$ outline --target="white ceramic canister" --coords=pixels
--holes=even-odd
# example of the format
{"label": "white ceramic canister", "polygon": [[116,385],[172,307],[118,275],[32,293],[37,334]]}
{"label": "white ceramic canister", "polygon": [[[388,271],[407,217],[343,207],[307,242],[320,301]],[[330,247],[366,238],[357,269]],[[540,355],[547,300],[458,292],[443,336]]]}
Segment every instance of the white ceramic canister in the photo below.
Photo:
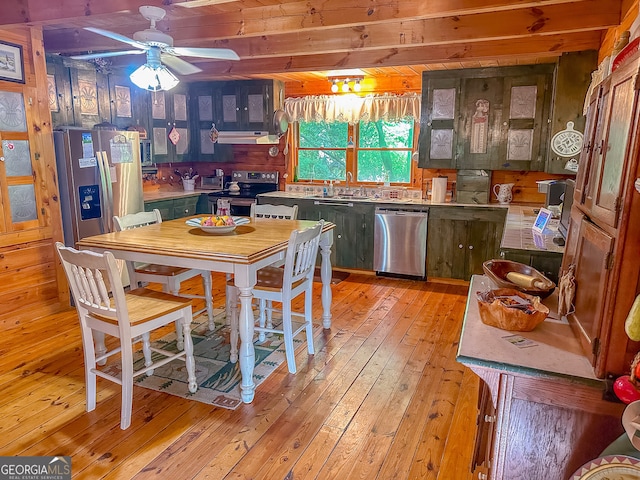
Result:
{"label": "white ceramic canister", "polygon": [[431,200],[434,203],[444,203],[446,199],[448,177],[435,177],[432,179]]}

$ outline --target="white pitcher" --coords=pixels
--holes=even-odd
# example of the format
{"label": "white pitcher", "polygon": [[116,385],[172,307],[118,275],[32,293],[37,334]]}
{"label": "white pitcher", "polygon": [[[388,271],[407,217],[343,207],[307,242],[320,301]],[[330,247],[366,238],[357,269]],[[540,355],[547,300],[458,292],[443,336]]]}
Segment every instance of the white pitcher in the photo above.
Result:
{"label": "white pitcher", "polygon": [[500,204],[509,204],[512,200],[512,189],[514,185],[513,183],[507,183],[503,184],[494,184],[493,191],[497,199]]}

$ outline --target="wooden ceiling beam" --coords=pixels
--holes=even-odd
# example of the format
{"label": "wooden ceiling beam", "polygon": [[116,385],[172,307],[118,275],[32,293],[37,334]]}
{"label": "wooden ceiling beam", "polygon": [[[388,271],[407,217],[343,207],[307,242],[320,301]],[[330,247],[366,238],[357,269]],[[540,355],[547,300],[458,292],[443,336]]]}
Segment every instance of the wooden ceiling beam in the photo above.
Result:
{"label": "wooden ceiling beam", "polygon": [[523,58],[559,56],[564,52],[598,49],[600,42],[600,32],[579,32],[581,33],[553,35],[537,37],[535,42],[528,38],[520,38],[505,40],[443,45],[384,49],[325,54],[311,54],[304,56],[251,59],[235,62],[212,61],[208,62],[192,62],[202,69],[201,73],[182,78],[186,81],[215,80],[217,76],[222,77],[235,76],[239,77],[313,71],[324,71],[336,69],[385,67],[441,63],[479,61],[521,57]]}
{"label": "wooden ceiling beam", "polygon": [[252,58],[265,58],[287,55],[295,56],[300,55],[343,52],[390,48],[399,48],[510,39],[526,36],[535,43],[537,36],[564,34],[587,31],[601,30],[617,25],[617,16],[609,11],[604,3],[599,1],[591,2],[591,7],[572,14],[570,6],[563,5],[546,8],[545,14],[533,14],[528,9],[515,12],[501,12],[494,14],[481,14],[463,17],[396,22],[310,32],[274,35],[257,38],[247,38],[231,39],[223,43],[207,43],[207,45],[231,48],[243,59]]}
{"label": "wooden ceiling beam", "polygon": [[[349,16],[345,14],[346,3],[336,10],[324,9],[322,14],[325,24],[335,25],[330,28],[325,26],[314,28],[310,26],[301,32],[298,22],[291,23],[291,17],[285,14],[280,17],[271,17],[262,31],[252,21],[253,29],[261,35],[249,35],[246,31],[229,33],[220,22],[221,15],[211,17],[196,17],[201,25],[194,24],[192,18],[185,27],[186,20],[172,21],[166,31],[172,35],[176,45],[233,48],[242,58],[287,54],[296,55],[296,48],[302,54],[319,49],[323,52],[339,51],[353,48],[380,48],[386,46],[421,45],[495,38],[508,38],[521,35],[544,34],[606,28],[619,24],[620,6],[598,0],[585,0],[568,4],[549,5],[542,8],[529,8],[506,11],[429,19],[420,19],[391,16],[384,24],[370,21],[357,25],[353,25]],[[48,52],[75,53],[82,51],[107,51],[122,48],[123,44],[91,32],[75,29],[44,31],[45,47]],[[118,33],[131,37],[138,28],[118,29]],[[339,19],[350,19],[348,24],[338,24]],[[217,26],[211,26],[207,18],[215,20]],[[352,5],[362,1],[356,0]]]}
{"label": "wooden ceiling beam", "polygon": [[[430,18],[500,11],[516,8],[542,8],[549,5],[571,3],[571,0],[431,0],[427,1],[415,0],[383,0],[348,2],[341,0],[314,0],[310,1],[262,0],[255,2],[248,0],[230,2],[233,10],[230,14],[233,18],[221,19],[223,24],[230,23],[240,24],[245,23],[247,28],[252,28],[248,22],[262,20],[267,21],[281,15],[295,15],[295,11],[307,17],[306,22],[325,24],[324,11],[342,7],[343,16],[349,18],[356,24],[367,20],[384,22],[390,18],[405,17]],[[140,6],[155,2],[147,0],[66,0],[62,1],[42,0],[3,0],[0,5],[0,25],[39,24],[58,24],[92,16],[106,16],[126,12],[136,12]],[[189,6],[188,2],[177,0],[162,0],[162,7],[168,10],[170,18],[172,11],[186,10],[202,12],[202,16],[219,11],[220,3],[215,1],[195,8],[184,8],[180,5]],[[615,3],[620,7],[621,0],[606,3]]]}

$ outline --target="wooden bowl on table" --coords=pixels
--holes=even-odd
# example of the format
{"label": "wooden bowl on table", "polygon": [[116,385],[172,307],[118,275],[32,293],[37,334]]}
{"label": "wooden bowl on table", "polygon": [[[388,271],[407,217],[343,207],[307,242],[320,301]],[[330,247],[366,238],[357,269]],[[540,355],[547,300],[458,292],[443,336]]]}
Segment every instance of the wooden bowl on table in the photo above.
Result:
{"label": "wooden bowl on table", "polygon": [[500,288],[511,288],[525,293],[531,295],[545,298],[553,292],[556,286],[554,282],[532,267],[521,263],[508,260],[498,260],[494,259],[483,262],[483,269],[486,275]]}
{"label": "wooden bowl on table", "polygon": [[540,297],[529,295],[517,290],[508,288],[503,288],[482,292],[477,292],[477,297],[480,316],[482,323],[505,330],[527,332],[532,330],[546,319],[549,309],[540,302]]}

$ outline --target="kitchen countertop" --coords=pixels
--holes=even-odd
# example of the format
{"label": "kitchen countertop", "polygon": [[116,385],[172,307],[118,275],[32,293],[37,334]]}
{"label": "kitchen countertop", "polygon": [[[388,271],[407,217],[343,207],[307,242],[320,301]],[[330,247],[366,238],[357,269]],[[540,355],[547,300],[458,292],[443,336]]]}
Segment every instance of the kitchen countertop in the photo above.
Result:
{"label": "kitchen countertop", "polygon": [[172,191],[163,191],[143,192],[143,198],[145,202],[171,199],[176,198],[182,198],[187,197],[198,196],[204,193],[210,193],[210,190],[197,190],[189,191],[180,190]]}
{"label": "kitchen countertop", "polygon": [[510,205],[506,218],[505,227],[502,239],[501,249],[540,251],[563,254],[564,247],[553,242],[554,238],[560,235],[557,228],[560,219],[551,219],[542,233],[535,232],[531,229],[537,216],[537,208],[526,206]]}
{"label": "kitchen countertop", "polygon": [[[496,288],[493,282],[486,276],[474,275],[471,281],[462,331],[457,356],[458,361],[467,365],[476,365],[495,369],[546,377],[561,377],[584,383],[603,383],[594,376],[593,368],[583,353],[578,340],[573,333],[568,322],[549,317],[531,332],[512,332],[486,325],[481,320],[475,292]],[[506,337],[518,336],[533,342],[533,346],[521,348],[509,342]],[[557,309],[557,297],[555,293],[543,301],[550,309],[550,314],[555,316]]]}
{"label": "kitchen countertop", "polygon": [[345,198],[337,196],[329,197],[314,196],[306,193],[296,192],[274,191],[260,194],[261,197],[290,198],[298,198],[303,199],[324,201],[361,202],[407,205],[441,206],[454,207],[504,208],[508,208],[510,205],[492,204],[475,204],[453,203],[448,202],[442,203],[431,202],[430,200],[419,198],[381,198],[354,196]]}

